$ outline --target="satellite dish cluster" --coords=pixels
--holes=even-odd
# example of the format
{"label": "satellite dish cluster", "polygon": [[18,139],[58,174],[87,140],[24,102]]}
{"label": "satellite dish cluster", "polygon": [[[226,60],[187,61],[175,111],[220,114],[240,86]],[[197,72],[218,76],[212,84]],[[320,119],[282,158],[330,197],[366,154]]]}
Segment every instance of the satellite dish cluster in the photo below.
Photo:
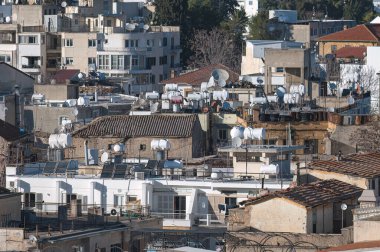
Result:
{"label": "satellite dish cluster", "polygon": [[242,143],[242,140],[258,140],[262,141],[262,140],[266,139],[266,130],[263,128],[244,127],[240,126],[235,126],[230,130],[230,135],[232,139],[232,146],[236,148],[240,147]]}
{"label": "satellite dish cluster", "polygon": [[142,22],[140,23],[136,23],[132,21],[131,23],[126,23],[125,28],[130,32],[137,30],[146,32],[147,31],[149,30],[150,26],[147,24],[142,23]]}

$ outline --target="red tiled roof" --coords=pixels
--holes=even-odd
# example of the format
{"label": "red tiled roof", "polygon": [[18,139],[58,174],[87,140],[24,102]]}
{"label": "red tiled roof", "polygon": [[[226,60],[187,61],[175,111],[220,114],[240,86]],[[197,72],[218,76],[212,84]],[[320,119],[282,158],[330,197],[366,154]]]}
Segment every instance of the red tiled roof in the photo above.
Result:
{"label": "red tiled roof", "polygon": [[380,240],[376,241],[372,241],[360,242],[349,244],[344,245],[327,249],[319,252],[339,251],[346,251],[353,250],[357,251],[370,248],[380,248]]}
{"label": "red tiled roof", "polygon": [[294,187],[283,191],[279,191],[265,195],[256,199],[246,201],[244,205],[250,205],[254,204],[274,198],[285,198],[289,200],[293,201],[306,207],[314,207],[323,204],[336,202],[356,197],[359,197],[363,190],[363,189],[335,179],[325,180],[316,182]]}
{"label": "red tiled roof", "polygon": [[340,49],[336,51],[336,58],[353,58],[362,59],[364,58],[364,54],[366,51],[367,50],[366,47],[360,46],[362,47],[355,47],[345,46],[347,47],[340,48]]}
{"label": "red tiled roof", "polygon": [[197,114],[188,114],[184,115],[132,115],[106,116],[100,117],[72,133],[74,137],[137,137],[146,136],[169,137],[187,137],[191,136],[197,118]]}
{"label": "red tiled roof", "polygon": [[71,79],[81,71],[77,69],[63,69],[65,70],[60,70],[51,78],[56,80],[56,83],[65,83],[67,78],[69,80]]}
{"label": "red tiled roof", "polygon": [[326,161],[314,161],[308,165],[308,169],[319,170],[349,175],[358,177],[367,178],[380,177],[380,152],[374,152],[370,153],[357,153],[342,157],[342,160],[338,161],[334,160]]}
{"label": "red tiled roof", "polygon": [[380,25],[378,24],[363,24],[341,31],[340,31],[323,36],[318,39],[320,41],[360,41],[379,42],[380,34]]}
{"label": "red tiled roof", "polygon": [[175,84],[184,83],[192,85],[201,85],[202,82],[208,82],[211,76],[212,71],[215,69],[222,69],[226,70],[229,74],[229,78],[227,81],[237,82],[239,79],[239,74],[233,71],[229,68],[225,66],[222,64],[213,64],[202,68],[192,72],[186,73],[176,77],[162,81],[161,80],[161,84],[171,84],[171,83]]}

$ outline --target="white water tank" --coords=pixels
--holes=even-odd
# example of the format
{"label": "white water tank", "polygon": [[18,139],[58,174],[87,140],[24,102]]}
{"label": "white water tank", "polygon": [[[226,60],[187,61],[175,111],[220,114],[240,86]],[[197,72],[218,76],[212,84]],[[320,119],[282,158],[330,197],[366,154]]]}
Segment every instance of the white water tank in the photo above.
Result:
{"label": "white water tank", "polygon": [[302,84],[298,84],[300,85],[291,85],[290,88],[290,93],[293,94],[297,93],[302,96],[304,95],[305,91],[305,86]]}
{"label": "white water tank", "polygon": [[218,91],[220,90],[213,91],[213,99],[216,100],[221,100],[223,101],[227,99],[228,97],[228,93],[227,91],[223,89],[224,90]]}
{"label": "white water tank", "polygon": [[166,84],[165,86],[165,90],[166,92],[171,91],[177,91],[178,89],[178,85],[176,84]]}
{"label": "white water tank", "polygon": [[58,137],[59,146],[62,148],[71,147],[72,145],[72,138],[71,134],[59,134]]}
{"label": "white water tank", "polygon": [[279,172],[279,165],[277,164],[264,165],[266,164],[260,166],[260,173],[271,174],[278,174]]}
{"label": "white water tank", "polygon": [[51,134],[49,137],[48,141],[49,143],[49,147],[52,148],[59,148],[58,135],[59,134]]}
{"label": "white water tank", "polygon": [[116,144],[113,146],[113,150],[116,152],[119,152],[124,151],[125,147],[124,144]]}
{"label": "white water tank", "polygon": [[190,93],[189,95],[188,93],[187,99],[191,101],[198,101],[202,99],[202,95],[199,93]]}
{"label": "white water tank", "polygon": [[266,101],[265,97],[251,97],[250,102],[253,104],[262,104],[266,103]]}
{"label": "white water tank", "polygon": [[300,100],[300,95],[299,93],[295,93],[291,94],[292,93],[286,93],[284,96],[284,103],[287,104],[298,104]]}
{"label": "white water tank", "polygon": [[168,140],[164,139],[155,139],[151,141],[151,149],[156,151],[169,150],[170,150],[171,146]]}
{"label": "white water tank", "polygon": [[158,100],[159,98],[159,93],[155,92],[148,92],[145,94],[145,98],[148,100]]}
{"label": "white water tank", "polygon": [[244,136],[244,127],[240,126],[235,126],[231,129],[230,134],[230,135],[232,139],[236,137],[243,138]]}
{"label": "white water tank", "polygon": [[217,180],[222,178],[223,176],[224,175],[220,172],[214,172],[212,173],[211,174],[211,179],[213,180]]}
{"label": "white water tank", "polygon": [[274,95],[272,96],[267,96],[268,102],[273,102],[274,103],[278,102],[278,96]]}
{"label": "white water tank", "polygon": [[263,128],[255,128],[247,127],[244,131],[244,139],[261,140],[266,138],[266,130]]}

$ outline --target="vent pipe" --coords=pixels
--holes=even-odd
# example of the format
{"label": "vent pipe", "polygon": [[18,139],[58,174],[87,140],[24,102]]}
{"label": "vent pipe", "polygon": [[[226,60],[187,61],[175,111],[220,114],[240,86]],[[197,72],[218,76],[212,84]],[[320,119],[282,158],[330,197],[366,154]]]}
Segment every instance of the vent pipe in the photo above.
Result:
{"label": "vent pipe", "polygon": [[84,144],[85,159],[85,165],[87,166],[89,165],[88,150],[88,141],[86,140],[85,139]]}

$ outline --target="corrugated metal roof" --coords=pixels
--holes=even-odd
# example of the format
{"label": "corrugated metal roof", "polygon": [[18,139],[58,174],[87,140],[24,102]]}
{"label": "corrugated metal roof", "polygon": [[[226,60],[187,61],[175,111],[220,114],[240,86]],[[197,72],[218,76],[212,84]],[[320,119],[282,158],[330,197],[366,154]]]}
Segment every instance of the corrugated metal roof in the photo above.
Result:
{"label": "corrugated metal roof", "polygon": [[306,207],[314,207],[319,205],[328,203],[339,202],[343,200],[352,198],[359,197],[363,190],[363,189],[344,182],[337,180],[334,179],[330,180],[325,180],[290,188],[286,190],[272,193],[266,195],[252,200],[248,200],[244,203],[247,205],[257,204],[264,201],[274,198],[285,198],[289,200],[293,201]]}
{"label": "corrugated metal roof", "polygon": [[169,137],[186,137],[191,136],[194,125],[198,118],[196,114],[188,114],[186,115],[129,115],[107,116],[101,117],[73,132],[73,137],[106,137],[104,136],[113,137],[142,137],[146,136]]}
{"label": "corrugated metal roof", "polygon": [[325,171],[360,177],[367,178],[380,177],[380,152],[373,152],[371,153],[357,153],[345,156],[339,161],[335,160],[323,161],[314,161],[308,165],[308,169],[320,170]]}

